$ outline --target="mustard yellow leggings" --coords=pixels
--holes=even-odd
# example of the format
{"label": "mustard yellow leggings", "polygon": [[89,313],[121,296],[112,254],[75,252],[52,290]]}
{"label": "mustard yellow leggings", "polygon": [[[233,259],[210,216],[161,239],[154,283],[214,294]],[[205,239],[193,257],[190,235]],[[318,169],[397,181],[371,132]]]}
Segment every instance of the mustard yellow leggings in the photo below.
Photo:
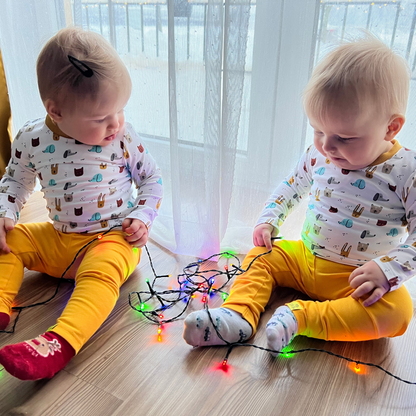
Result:
{"label": "mustard yellow leggings", "polygon": [[[133,250],[132,246],[124,240],[122,230],[113,230],[103,236],[102,240],[97,240],[92,243],[82,252],[83,258],[75,275],[75,288],[62,314],[54,327],[50,328],[69,342],[77,353],[86,342],[99,328],[113,309],[119,296],[119,289],[136,267],[140,258],[140,249]],[[63,233],[55,230],[51,223],[34,223],[32,224],[19,224],[7,234],[7,243],[11,250],[10,254],[0,254],[0,312],[10,313],[13,301],[22,283],[24,271],[24,267],[59,278],[72,261],[78,251],[86,244],[96,238],[98,234]]]}
{"label": "mustard yellow leggings", "polygon": [[[306,249],[302,241],[290,241],[285,240],[274,243],[272,252],[255,260],[249,270],[237,277],[223,306],[238,312],[252,325],[254,334],[262,313],[270,298],[273,289],[278,286],[293,288],[307,295],[311,300],[298,300],[287,304],[294,314],[298,323],[298,334],[319,339],[338,341],[361,341],[402,335],[407,328],[412,317],[413,311],[412,301],[406,288],[402,287],[394,291],[386,293],[380,300],[368,307],[364,307],[361,300],[356,301],[350,296],[353,290],[348,283],[348,277],[355,267],[336,263],[316,257]],[[255,247],[245,258],[242,268],[246,269],[251,261],[259,254],[267,251],[265,247]]]}

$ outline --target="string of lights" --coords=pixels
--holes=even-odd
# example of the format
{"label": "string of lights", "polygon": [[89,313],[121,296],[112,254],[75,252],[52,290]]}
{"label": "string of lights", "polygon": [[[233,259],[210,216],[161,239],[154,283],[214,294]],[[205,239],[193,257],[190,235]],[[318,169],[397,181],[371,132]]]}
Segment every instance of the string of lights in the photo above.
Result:
{"label": "string of lights", "polygon": [[[212,325],[218,336],[228,347],[226,355],[222,363],[223,370],[227,370],[229,357],[234,347],[249,347],[272,353],[281,354],[286,357],[296,354],[307,352],[315,352],[324,353],[356,365],[353,368],[356,373],[361,373],[360,365],[377,368],[397,380],[410,385],[416,385],[416,382],[406,380],[395,375],[377,364],[353,359],[344,356],[327,350],[314,348],[305,348],[297,350],[285,348],[282,352],[253,344],[239,342],[231,343],[224,339],[215,324],[209,311],[209,298],[219,293],[224,301],[229,294],[223,290],[232,278],[247,271],[259,257],[269,254],[271,250],[257,255],[249,264],[246,269],[242,269],[240,259],[232,253],[224,252],[190,263],[183,269],[183,273],[177,276],[178,289],[171,289],[158,292],[155,287],[158,280],[172,275],[157,275],[149,252],[146,246],[145,247],[153,274],[153,281],[145,280],[150,291],[129,292],[129,305],[135,310],[139,312],[147,319],[158,326],[158,340],[162,341],[162,325],[175,321],[182,316],[197,293],[202,293],[202,301]],[[224,266],[224,271],[202,267],[213,259],[220,259],[223,256],[236,262]],[[172,317],[165,319],[165,312],[183,301],[179,312]],[[156,301],[160,303],[152,309],[147,303]],[[213,285],[218,281],[220,282],[218,288]],[[226,279],[217,279],[220,275]],[[137,295],[137,302],[133,301]]]}
{"label": "string of lights", "polygon": [[[157,276],[148,248],[144,245],[153,274],[153,281],[146,280],[149,291],[129,292],[129,306],[140,313],[147,319],[158,326],[158,338],[161,342],[162,325],[175,321],[182,316],[197,293],[201,293],[205,309],[218,336],[228,347],[226,355],[222,363],[222,369],[227,370],[229,357],[234,347],[249,347],[272,353],[282,354],[286,356],[306,352],[318,352],[327,354],[355,364],[355,371],[360,373],[360,365],[378,368],[388,375],[406,384],[416,385],[416,382],[405,380],[395,375],[377,364],[352,359],[323,349],[309,348],[279,351],[270,349],[253,344],[237,342],[231,343],[223,338],[213,320],[209,310],[209,298],[219,293],[224,301],[228,297],[228,293],[223,290],[232,278],[247,271],[259,257],[269,254],[271,250],[261,253],[250,262],[246,270],[242,269],[240,259],[234,254],[228,251],[212,255],[205,259],[200,259],[187,265],[177,277],[178,289],[159,291],[155,288],[157,281],[172,276],[168,274]],[[20,315],[23,310],[46,304],[56,297],[62,281],[75,282],[71,279],[64,279],[65,275],[83,250],[94,242],[101,239],[114,228],[119,226],[114,226],[99,235],[80,249],[59,279],[54,294],[47,300],[24,306],[16,306],[11,309],[18,312],[10,331],[1,329],[0,333],[14,333]],[[236,261],[224,266],[224,270],[204,268],[206,264],[216,259],[215,264],[222,257]],[[166,319],[164,314],[180,302],[184,304],[178,313],[172,317]],[[147,304],[156,299],[159,305],[152,309]],[[139,302],[133,301],[136,295]],[[274,237],[277,239],[282,237]],[[217,287],[213,286],[217,283]]]}

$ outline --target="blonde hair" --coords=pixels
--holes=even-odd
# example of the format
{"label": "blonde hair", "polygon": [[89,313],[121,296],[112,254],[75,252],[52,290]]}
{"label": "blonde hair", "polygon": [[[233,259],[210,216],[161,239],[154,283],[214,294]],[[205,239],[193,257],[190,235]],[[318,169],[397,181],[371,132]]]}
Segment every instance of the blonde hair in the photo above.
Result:
{"label": "blonde hair", "polygon": [[389,118],[395,114],[405,114],[408,100],[410,76],[410,71],[406,61],[373,35],[366,33],[364,38],[342,44],[328,54],[315,68],[303,94],[303,104],[307,115],[323,120],[329,117],[333,109],[351,112],[355,115],[359,112],[369,112],[373,115]]}
{"label": "blonde hair", "polygon": [[[51,99],[62,105],[76,107],[77,102],[87,99],[95,101],[103,81],[110,82],[122,90],[131,93],[131,80],[127,68],[113,47],[101,35],[75,27],[67,27],[56,33],[44,46],[37,59],[37,70],[38,86],[41,98],[44,103],[47,99]],[[73,57],[92,70],[92,76],[86,77],[71,61]]]}

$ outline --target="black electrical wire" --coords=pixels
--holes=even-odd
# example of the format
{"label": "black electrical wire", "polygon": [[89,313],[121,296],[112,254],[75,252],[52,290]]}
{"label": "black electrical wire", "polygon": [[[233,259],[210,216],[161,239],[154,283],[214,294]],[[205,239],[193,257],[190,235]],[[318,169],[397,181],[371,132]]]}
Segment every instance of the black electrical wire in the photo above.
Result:
{"label": "black electrical wire", "polygon": [[[189,264],[183,269],[183,273],[178,275],[177,278],[179,289],[172,290],[158,291],[154,288],[157,279],[169,277],[169,275],[157,275],[149,252],[146,246],[145,247],[154,276],[152,284],[147,280],[149,291],[129,292],[129,303],[132,308],[140,313],[146,318],[159,326],[176,320],[184,314],[192,299],[192,296],[197,292],[204,294],[205,298],[204,307],[207,312],[212,325],[218,336],[225,344],[228,348],[226,355],[223,361],[224,368],[226,367],[230,354],[235,347],[249,347],[276,354],[297,354],[307,352],[315,352],[324,353],[352,363],[376,368],[382,371],[389,376],[404,383],[416,386],[416,382],[405,380],[395,375],[377,364],[352,359],[332,352],[327,350],[314,348],[307,348],[296,350],[291,350],[279,351],[243,342],[230,343],[224,339],[215,324],[209,311],[208,300],[211,293],[219,293],[228,295],[222,290],[234,276],[242,274],[250,268],[253,263],[260,257],[271,253],[271,250],[257,255],[249,264],[246,270],[242,270],[239,258],[233,254],[226,252],[215,254],[203,260],[199,260]],[[224,255],[229,258],[233,258],[238,264],[231,264],[231,269],[226,266],[225,272],[217,270],[201,270],[201,266],[213,258],[219,258]],[[162,313],[176,305],[181,301],[186,301],[181,311],[171,318],[166,319]],[[160,302],[160,306],[152,310],[145,310],[143,306],[154,297]],[[226,282],[218,288],[213,288],[213,283],[212,279],[218,276],[226,276]],[[139,302],[135,307],[133,296],[136,294]],[[204,274],[211,274],[215,273],[208,278]]]}
{"label": "black electrical wire", "polygon": [[[408,381],[397,376],[377,364],[352,359],[323,349],[307,348],[296,350],[279,351],[251,344],[239,342],[231,343],[225,340],[221,335],[213,321],[210,313],[208,303],[209,295],[220,292],[224,296],[228,295],[223,289],[235,275],[239,275],[248,270],[259,257],[269,254],[271,250],[257,255],[249,264],[246,270],[242,270],[240,259],[234,254],[227,252],[212,255],[206,259],[188,264],[176,278],[180,289],[173,290],[157,291],[154,287],[158,279],[169,277],[171,275],[157,275],[148,248],[144,245],[154,277],[152,284],[146,279],[149,291],[129,292],[129,306],[139,312],[146,318],[152,322],[161,325],[175,321],[183,315],[192,300],[192,296],[197,292],[204,294],[205,298],[204,307],[219,338],[229,347],[222,364],[225,366],[234,347],[249,347],[276,354],[296,354],[306,352],[318,352],[327,354],[359,365],[363,365],[379,369],[388,375],[406,384],[416,385],[416,382]],[[23,310],[46,304],[52,300],[57,294],[62,281],[74,281],[63,278],[83,250],[95,241],[100,239],[106,234],[118,226],[114,226],[99,235],[81,248],[77,253],[72,261],[60,277],[54,294],[47,300],[29,305],[13,307],[12,310],[18,311],[11,331],[0,330],[0,333],[14,333],[20,315]],[[215,269],[209,270],[201,270],[202,265],[214,258],[219,258],[223,256],[234,259],[238,264],[231,264],[232,270],[227,265],[224,272]],[[185,301],[184,307],[178,314],[171,318],[165,319],[161,312],[171,309],[180,301]],[[160,302],[160,307],[150,311],[143,310],[142,306],[154,297]],[[212,287],[216,276],[226,276],[226,281],[218,288]],[[139,302],[139,308],[134,305],[133,295],[137,295]],[[209,278],[204,277],[207,273],[212,273]],[[277,239],[282,237],[274,237]]]}

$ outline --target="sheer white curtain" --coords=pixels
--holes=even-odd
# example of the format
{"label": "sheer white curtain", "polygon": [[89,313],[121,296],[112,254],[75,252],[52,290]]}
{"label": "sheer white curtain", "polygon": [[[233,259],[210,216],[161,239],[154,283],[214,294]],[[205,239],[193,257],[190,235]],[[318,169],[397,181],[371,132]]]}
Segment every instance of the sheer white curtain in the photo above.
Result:
{"label": "sheer white curtain", "polygon": [[250,248],[252,228],[265,200],[275,184],[298,157],[304,146],[306,124],[300,106],[301,89],[308,77],[312,62],[319,5],[318,1],[228,0],[185,1],[181,0],[119,3],[105,0],[7,0],[2,3],[0,17],[0,35],[11,100],[15,132],[27,119],[43,116],[44,111],[37,92],[34,62],[44,42],[58,30],[68,24],[76,24],[101,33],[111,41],[125,61],[131,73],[134,87],[132,97],[126,111],[126,117],[144,137],[150,150],[162,168],[166,194],[152,233],[154,240],[176,253],[206,256],[226,248],[243,253]]}
{"label": "sheer white curtain", "polygon": [[[156,224],[154,228],[160,232],[154,237],[175,251],[181,253],[189,253],[203,256],[218,252],[221,241],[227,227],[234,176],[234,171],[237,148],[237,138],[241,117],[250,8],[250,0],[232,0],[224,3],[220,0],[209,0],[204,7],[204,36],[201,36],[203,59],[187,63],[176,52],[183,46],[177,41],[176,32],[180,30],[179,22],[175,22],[175,2],[168,2],[168,73],[169,83],[170,165],[165,175],[170,177],[171,196],[166,203],[171,205],[168,210],[161,211],[161,223],[165,226],[163,230]],[[195,116],[199,118],[193,130],[189,130],[190,123]],[[193,136],[200,134],[200,139],[196,143]],[[199,93],[191,98],[195,91]]]}
{"label": "sheer white curtain", "polygon": [[[101,0],[2,0],[0,7],[0,41],[9,89],[15,131],[28,119],[44,116],[45,112],[38,96],[35,73],[36,57],[45,41],[62,27],[72,23],[101,33],[114,45],[129,69],[133,82],[133,93],[126,110],[126,118],[145,139],[149,149],[159,163],[164,177],[165,197],[151,235],[154,240],[173,252],[204,257],[228,248],[244,254],[251,246],[252,229],[268,195],[293,165],[312,139],[301,106],[301,94],[316,60],[330,47],[360,27],[366,27],[403,53],[413,67],[416,50],[413,40],[415,24],[415,5],[410,1],[399,2],[291,0],[150,0],[146,2]],[[406,126],[399,139],[403,145],[415,148],[413,128],[416,119],[415,90],[413,81]],[[289,218],[281,231],[286,238],[298,238],[303,218],[301,210]]]}

